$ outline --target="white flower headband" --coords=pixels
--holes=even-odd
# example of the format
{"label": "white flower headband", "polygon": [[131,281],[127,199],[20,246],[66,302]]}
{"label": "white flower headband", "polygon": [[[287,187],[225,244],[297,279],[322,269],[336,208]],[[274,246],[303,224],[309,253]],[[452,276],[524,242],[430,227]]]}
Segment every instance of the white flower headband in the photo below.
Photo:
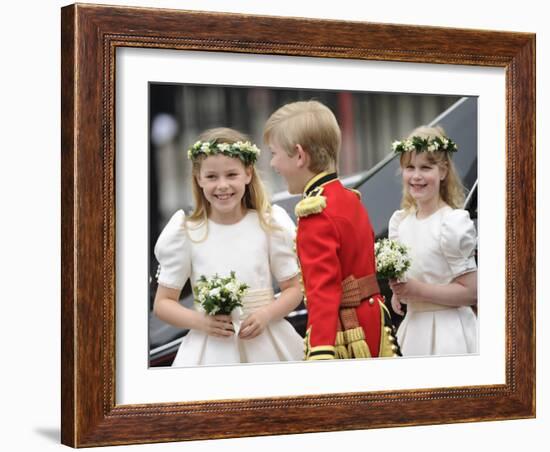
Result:
{"label": "white flower headband", "polygon": [[457,152],[458,148],[457,144],[449,138],[445,137],[423,138],[419,136],[414,136],[409,139],[401,141],[394,141],[392,144],[393,151],[397,153],[412,152],[412,151],[421,152],[427,151],[428,152],[443,151],[451,153]]}
{"label": "white flower headband", "polygon": [[239,141],[232,144],[226,143],[218,143],[216,139],[209,141],[197,141],[188,151],[188,158],[191,160],[196,160],[201,154],[207,156],[221,154],[235,158],[240,158],[243,163],[247,166],[254,164],[260,154],[260,149],[255,145],[248,141],[245,142]]}

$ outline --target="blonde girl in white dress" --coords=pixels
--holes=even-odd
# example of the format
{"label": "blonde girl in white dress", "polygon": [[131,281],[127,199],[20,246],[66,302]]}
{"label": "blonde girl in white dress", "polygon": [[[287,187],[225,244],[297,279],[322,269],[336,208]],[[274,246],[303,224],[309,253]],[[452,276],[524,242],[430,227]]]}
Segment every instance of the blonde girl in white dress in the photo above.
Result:
{"label": "blonde girl in white dress", "polygon": [[[284,317],[298,306],[302,298],[299,282],[297,261],[293,250],[295,229],[292,220],[282,208],[268,204],[262,183],[253,166],[260,151],[241,134],[233,129],[220,128],[206,131],[187,153],[193,164],[192,175],[192,187],[196,205],[193,213],[187,217],[181,209],[174,214],[160,235],[155,247],[155,254],[160,264],[154,312],[160,319],[174,326],[190,330],[183,340],[172,365],[176,367],[199,365],[302,360],[304,340]],[[234,270],[238,281],[248,284],[249,289],[244,299],[240,326],[236,334],[231,316],[225,315],[207,315],[196,303],[192,309],[182,306],[178,301],[181,290],[189,278],[193,287],[200,276],[228,276]],[[281,290],[280,296],[275,300],[271,277],[275,277]]]}
{"label": "blonde girl in white dress", "polygon": [[467,211],[461,209],[464,202],[464,191],[450,156],[457,150],[456,144],[446,136],[443,128],[422,126],[414,130],[407,140],[393,143],[394,152],[399,153],[403,187],[402,210],[395,211],[389,222],[389,238],[399,241],[409,247],[412,264],[403,281],[390,280],[390,286],[393,292],[392,307],[397,314],[403,315],[402,303],[407,305],[407,312],[396,334],[404,356],[443,355],[459,355],[477,352],[477,318],[472,308],[477,302],[477,269],[474,256],[476,245],[476,231]]}

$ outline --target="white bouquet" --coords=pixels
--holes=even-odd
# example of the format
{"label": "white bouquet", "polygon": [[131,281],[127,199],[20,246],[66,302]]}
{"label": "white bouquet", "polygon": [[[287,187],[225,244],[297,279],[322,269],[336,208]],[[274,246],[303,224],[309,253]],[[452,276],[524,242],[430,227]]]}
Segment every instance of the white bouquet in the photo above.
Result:
{"label": "white bouquet", "polygon": [[404,282],[404,273],[410,268],[411,260],[408,254],[408,248],[404,245],[394,240],[385,238],[375,242],[375,254],[377,277],[384,279],[395,279]]}
{"label": "white bouquet", "polygon": [[196,301],[201,305],[206,313],[210,315],[222,314],[229,315],[235,308],[242,307],[242,300],[249,286],[236,280],[235,272],[231,271],[229,277],[221,277],[216,274],[212,277],[208,278],[203,275],[199,278],[194,288],[194,293]]}

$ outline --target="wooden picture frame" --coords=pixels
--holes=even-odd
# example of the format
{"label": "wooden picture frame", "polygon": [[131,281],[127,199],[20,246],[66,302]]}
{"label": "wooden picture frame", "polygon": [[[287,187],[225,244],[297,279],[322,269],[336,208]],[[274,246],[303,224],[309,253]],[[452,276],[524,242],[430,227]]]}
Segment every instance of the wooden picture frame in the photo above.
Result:
{"label": "wooden picture frame", "polygon": [[[535,417],[535,38],[533,34],[289,18],[76,4],[62,8],[62,429],[62,443],[76,447],[252,436]],[[194,402],[177,401],[161,404],[117,405],[115,401],[115,294],[116,290],[115,257],[115,54],[118,47],[132,47],[371,60],[465,65],[506,68],[506,264],[505,269],[506,319],[505,384],[494,385],[331,394]]]}

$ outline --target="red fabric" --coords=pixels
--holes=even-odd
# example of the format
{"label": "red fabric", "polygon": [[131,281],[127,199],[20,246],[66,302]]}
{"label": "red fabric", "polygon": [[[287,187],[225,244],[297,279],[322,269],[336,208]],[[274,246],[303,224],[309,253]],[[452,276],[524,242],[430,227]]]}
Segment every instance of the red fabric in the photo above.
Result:
{"label": "red fabric", "polygon": [[[297,241],[297,251],[300,262],[308,310],[308,329],[310,328],[310,347],[329,345],[334,346],[337,330],[339,308],[342,292],[342,281],[350,275],[358,278],[375,273],[374,244],[374,233],[366,210],[356,194],[342,186],[338,179],[324,185],[322,196],[327,197],[326,208],[320,213],[300,218],[298,222]],[[376,295],[374,304],[370,305],[366,299],[357,310],[359,321],[364,330],[372,356],[378,356],[381,329],[379,295]]]}

